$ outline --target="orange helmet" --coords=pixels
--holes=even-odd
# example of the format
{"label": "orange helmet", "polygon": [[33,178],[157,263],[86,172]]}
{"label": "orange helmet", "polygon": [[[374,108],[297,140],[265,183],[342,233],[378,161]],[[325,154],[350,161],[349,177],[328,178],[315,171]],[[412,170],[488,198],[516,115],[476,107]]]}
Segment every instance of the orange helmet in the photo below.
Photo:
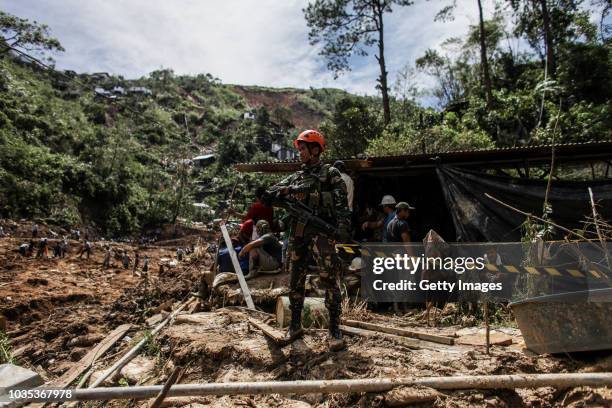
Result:
{"label": "orange helmet", "polygon": [[309,143],[317,143],[320,147],[322,154],[326,147],[324,136],[319,132],[315,130],[306,130],[301,132],[298,137],[294,140],[294,144],[297,149],[299,141]]}

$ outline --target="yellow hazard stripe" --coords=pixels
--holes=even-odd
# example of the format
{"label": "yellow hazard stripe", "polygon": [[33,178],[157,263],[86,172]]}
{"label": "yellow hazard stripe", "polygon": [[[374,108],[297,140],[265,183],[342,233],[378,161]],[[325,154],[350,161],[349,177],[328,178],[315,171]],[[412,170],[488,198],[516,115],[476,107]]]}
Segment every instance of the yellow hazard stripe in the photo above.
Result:
{"label": "yellow hazard stripe", "polygon": [[538,275],[541,273],[536,269],[537,268],[525,266],[524,268],[529,274]]}
{"label": "yellow hazard stripe", "polygon": [[567,271],[571,276],[579,278],[584,278],[585,276],[583,273],[576,269],[567,269]]}
{"label": "yellow hazard stripe", "polygon": [[601,274],[598,271],[594,270],[589,270],[590,273],[597,278],[602,278]]}
{"label": "yellow hazard stripe", "polygon": [[549,274],[555,276],[562,276],[562,274],[555,268],[549,267],[545,267],[544,270]]}
{"label": "yellow hazard stripe", "polygon": [[509,272],[514,273],[520,273],[520,271],[515,267],[511,265],[503,265],[505,269]]}
{"label": "yellow hazard stripe", "polygon": [[492,264],[485,264],[486,268],[490,271],[493,272],[497,272],[499,271],[497,267],[498,266],[496,266]]}

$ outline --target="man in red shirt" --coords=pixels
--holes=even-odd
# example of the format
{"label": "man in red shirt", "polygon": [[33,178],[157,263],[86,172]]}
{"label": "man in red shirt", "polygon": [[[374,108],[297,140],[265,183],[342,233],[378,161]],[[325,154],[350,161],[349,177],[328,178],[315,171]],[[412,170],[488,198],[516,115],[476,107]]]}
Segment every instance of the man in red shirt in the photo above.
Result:
{"label": "man in red shirt", "polygon": [[265,192],[265,188],[259,187],[256,191],[256,200],[251,206],[246,214],[233,210],[231,210],[231,213],[241,218],[244,222],[251,219],[256,222],[263,219],[267,221],[271,227],[273,224],[273,207],[267,205],[262,201],[262,197]]}

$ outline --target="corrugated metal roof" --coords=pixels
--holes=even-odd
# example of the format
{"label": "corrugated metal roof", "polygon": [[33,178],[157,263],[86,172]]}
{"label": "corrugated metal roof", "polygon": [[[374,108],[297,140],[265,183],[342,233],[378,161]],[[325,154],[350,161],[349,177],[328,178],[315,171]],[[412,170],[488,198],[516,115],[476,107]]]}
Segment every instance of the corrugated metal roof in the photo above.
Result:
{"label": "corrugated metal roof", "polygon": [[[506,148],[461,150],[433,153],[367,157],[360,159],[349,158],[330,159],[324,161],[331,163],[337,160],[343,160],[347,168],[359,172],[382,171],[401,168],[422,167],[433,167],[439,163],[465,165],[491,165],[491,166],[507,164],[511,162],[525,162],[534,163],[550,161],[552,145],[546,145],[508,147]],[[582,161],[607,159],[612,161],[612,141],[600,142],[569,143],[554,145],[557,159],[567,161],[573,160]],[[265,162],[241,163],[234,165],[237,170],[243,172],[258,172],[281,173],[296,171],[300,166],[299,161],[269,161]]]}

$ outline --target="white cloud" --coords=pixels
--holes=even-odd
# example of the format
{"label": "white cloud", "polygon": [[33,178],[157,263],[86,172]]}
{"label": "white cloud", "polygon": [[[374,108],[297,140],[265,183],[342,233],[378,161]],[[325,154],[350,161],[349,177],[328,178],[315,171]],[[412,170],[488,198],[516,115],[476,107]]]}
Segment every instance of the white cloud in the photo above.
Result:
{"label": "white cloud", "polygon": [[[284,87],[337,87],[361,94],[374,94],[379,69],[374,57],[356,58],[352,71],[335,80],[332,74],[325,69],[326,61],[317,54],[317,49],[308,44],[306,24],[301,10],[307,4],[307,0],[227,0],[223,1],[179,0],[45,0],[12,0],[2,2],[1,8],[11,13],[48,24],[67,50],[56,57],[57,67],[85,72],[105,71],[131,78],[138,77],[161,67],[168,67],[181,74],[210,73],[228,83]],[[460,7],[453,23],[433,23],[433,16],[446,2],[417,0],[415,5],[395,10],[387,19],[387,59],[391,85],[399,68],[422,54],[426,48],[438,46],[447,37],[466,34],[468,24],[475,22],[476,2],[472,0],[459,0]]]}

